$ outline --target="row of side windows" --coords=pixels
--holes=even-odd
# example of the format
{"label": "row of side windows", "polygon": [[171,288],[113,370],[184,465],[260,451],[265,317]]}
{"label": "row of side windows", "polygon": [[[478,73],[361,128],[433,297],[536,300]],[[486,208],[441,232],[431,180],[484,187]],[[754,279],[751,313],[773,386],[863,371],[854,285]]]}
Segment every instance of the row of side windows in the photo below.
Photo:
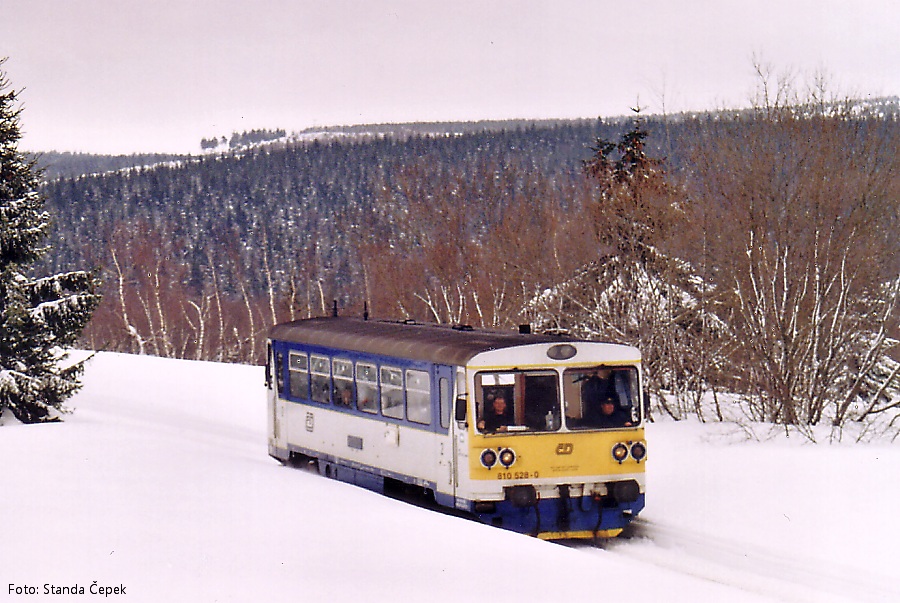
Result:
{"label": "row of side windows", "polygon": [[428,425],[432,422],[431,381],[428,371],[399,368],[313,354],[291,351],[288,355],[288,391],[292,397],[357,410],[376,415],[380,411],[383,416]]}

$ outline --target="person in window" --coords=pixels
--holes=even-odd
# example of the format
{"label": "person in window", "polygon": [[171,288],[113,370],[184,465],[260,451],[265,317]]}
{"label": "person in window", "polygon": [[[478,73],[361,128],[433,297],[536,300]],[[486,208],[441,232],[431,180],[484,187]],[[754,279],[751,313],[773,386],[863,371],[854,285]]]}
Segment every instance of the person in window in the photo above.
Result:
{"label": "person in window", "polygon": [[632,426],[631,418],[616,402],[614,398],[610,396],[606,396],[600,400],[600,404],[593,407],[589,422],[592,427],[603,428],[607,428],[627,426]]}
{"label": "person in window", "polygon": [[341,388],[339,397],[337,397],[337,401],[338,405],[346,407],[350,407],[352,403],[353,393],[350,387]]}
{"label": "person in window", "polygon": [[500,394],[495,396],[488,410],[482,420],[478,422],[479,429],[483,432],[487,432],[506,431],[509,424],[509,419],[507,413],[507,404],[504,396]]}
{"label": "person in window", "polygon": [[375,400],[367,396],[368,392],[365,393],[361,392],[360,395],[360,399],[358,402],[358,406],[359,410],[370,411],[376,410],[376,405]]}

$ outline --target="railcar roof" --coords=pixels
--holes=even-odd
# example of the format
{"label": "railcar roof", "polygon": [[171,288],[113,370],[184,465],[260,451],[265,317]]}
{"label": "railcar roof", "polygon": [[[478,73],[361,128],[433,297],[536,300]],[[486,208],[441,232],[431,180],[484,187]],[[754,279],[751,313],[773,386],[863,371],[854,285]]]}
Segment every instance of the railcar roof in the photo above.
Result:
{"label": "railcar roof", "polygon": [[276,340],[300,343],[452,365],[464,365],[478,353],[528,344],[580,341],[571,337],[479,330],[422,323],[413,323],[365,320],[341,317],[307,319],[275,325],[270,331],[270,337]]}

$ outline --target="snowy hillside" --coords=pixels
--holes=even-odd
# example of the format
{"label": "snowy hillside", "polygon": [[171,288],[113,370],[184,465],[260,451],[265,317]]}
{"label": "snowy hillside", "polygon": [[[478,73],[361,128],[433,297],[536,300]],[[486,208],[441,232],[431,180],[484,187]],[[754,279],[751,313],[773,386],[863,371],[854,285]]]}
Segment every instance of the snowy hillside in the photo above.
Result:
{"label": "snowy hillside", "polygon": [[[105,596],[91,594],[92,588],[125,586],[125,595],[109,599],[134,602],[185,601],[551,601],[570,600],[713,601],[900,601],[894,546],[899,540],[900,446],[813,445],[798,441],[745,442],[723,426],[665,423],[650,424],[647,507],[633,536],[598,547],[548,543],[409,505],[300,470],[283,467],[266,456],[262,368],[171,360],[104,353],[89,361],[82,391],[70,404],[76,411],[60,424],[23,426],[8,420],[0,429],[0,516],[3,520],[0,572],[4,600],[86,601]],[[81,590],[83,595],[45,594]]]}

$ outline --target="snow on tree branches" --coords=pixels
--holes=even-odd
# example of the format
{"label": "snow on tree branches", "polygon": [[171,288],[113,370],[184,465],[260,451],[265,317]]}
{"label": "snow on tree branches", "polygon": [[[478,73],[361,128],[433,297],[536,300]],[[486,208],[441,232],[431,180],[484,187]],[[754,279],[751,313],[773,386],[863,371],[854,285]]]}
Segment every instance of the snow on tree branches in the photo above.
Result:
{"label": "snow on tree branches", "polygon": [[38,191],[38,174],[34,164],[18,151],[20,109],[15,108],[17,93],[10,89],[4,73],[0,70],[0,415],[10,411],[18,420],[28,423],[56,420],[64,408],[62,403],[78,389],[83,362],[63,366],[67,347],[72,345],[90,318],[100,298],[94,293],[95,279],[84,271],[74,271],[37,279],[29,276],[28,267],[47,250],[41,246],[47,232],[50,217],[43,209],[43,199]]}

